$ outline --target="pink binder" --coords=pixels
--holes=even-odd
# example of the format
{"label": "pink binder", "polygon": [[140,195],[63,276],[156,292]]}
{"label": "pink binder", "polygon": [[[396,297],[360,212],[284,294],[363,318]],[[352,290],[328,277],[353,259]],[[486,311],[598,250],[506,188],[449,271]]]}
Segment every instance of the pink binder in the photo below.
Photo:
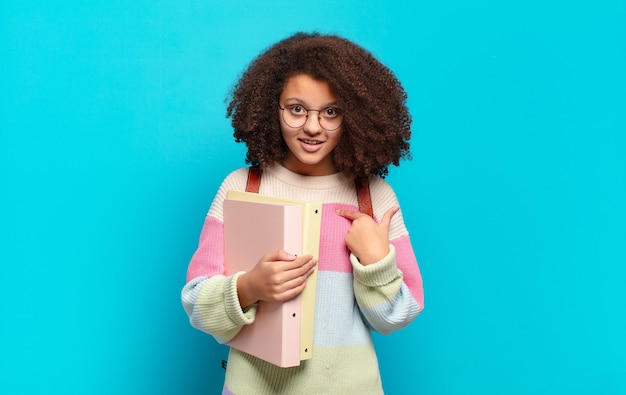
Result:
{"label": "pink binder", "polygon": [[[291,253],[300,255],[302,248],[302,206],[285,204],[261,203],[226,199],[223,206],[225,267],[227,275],[252,269],[265,253],[277,249],[283,249]],[[281,367],[291,367],[300,365],[301,303],[301,295],[284,303],[272,302],[259,302],[254,322],[244,327],[227,345]]]}

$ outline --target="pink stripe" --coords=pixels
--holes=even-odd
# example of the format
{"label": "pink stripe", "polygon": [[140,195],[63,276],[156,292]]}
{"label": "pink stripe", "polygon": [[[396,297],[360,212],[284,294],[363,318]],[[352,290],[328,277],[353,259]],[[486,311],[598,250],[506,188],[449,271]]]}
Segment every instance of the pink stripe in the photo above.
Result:
{"label": "pink stripe", "polygon": [[320,254],[319,258],[318,269],[324,271],[344,272],[351,273],[352,267],[349,258],[349,251],[345,243],[338,243],[337,240],[344,240],[346,234],[351,224],[349,220],[339,216],[335,212],[337,209],[358,210],[355,206],[340,204],[323,204],[320,242]]}
{"label": "pink stripe", "polygon": [[389,241],[396,249],[396,260],[398,268],[403,272],[403,279],[417,303],[422,307],[424,302],[424,295],[422,279],[418,264],[410,240],[409,236],[401,236],[400,238]]}
{"label": "pink stripe", "polygon": [[212,216],[206,218],[200,237],[199,245],[189,264],[186,278],[188,282],[193,279],[202,276],[210,276],[224,273],[224,265],[223,267],[224,258],[223,223]]}
{"label": "pink stripe", "polygon": [[[336,209],[358,210],[355,206],[338,204],[324,204],[323,209],[320,243],[322,247],[319,259],[318,270],[351,273],[352,269],[349,259],[349,251],[344,243],[337,243],[336,240],[343,240],[350,226],[350,221],[335,214]],[[223,228],[223,223],[213,217],[207,217],[200,236],[199,246],[192,258],[187,271],[187,282],[197,277],[204,276],[210,276],[224,273]],[[409,237],[404,236],[390,241],[396,249],[397,266],[403,272],[404,281],[418,304],[423,307],[424,296],[421,276]]]}
{"label": "pink stripe", "polygon": [[[349,251],[345,243],[337,243],[337,240],[343,240],[351,224],[349,220],[335,214],[335,210],[339,209],[358,210],[357,206],[337,204],[324,204],[323,209],[321,235],[320,243],[321,247],[318,270],[351,273],[352,267],[349,258]],[[403,273],[404,281],[417,303],[423,307],[424,295],[421,275],[409,236],[405,235],[390,241],[396,249],[396,260],[397,266]]]}

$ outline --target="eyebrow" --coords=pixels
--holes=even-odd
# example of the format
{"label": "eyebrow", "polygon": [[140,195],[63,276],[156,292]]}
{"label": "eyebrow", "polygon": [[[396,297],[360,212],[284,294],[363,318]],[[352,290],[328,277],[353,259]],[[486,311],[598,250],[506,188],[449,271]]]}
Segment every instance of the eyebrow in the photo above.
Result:
{"label": "eyebrow", "polygon": [[[286,104],[284,105],[290,105],[293,103],[287,103],[290,101],[295,101],[302,105],[306,107],[310,107],[306,101],[297,97],[289,97],[284,99]],[[322,106],[321,109],[323,109],[333,107],[337,107],[337,102],[333,101]]]}

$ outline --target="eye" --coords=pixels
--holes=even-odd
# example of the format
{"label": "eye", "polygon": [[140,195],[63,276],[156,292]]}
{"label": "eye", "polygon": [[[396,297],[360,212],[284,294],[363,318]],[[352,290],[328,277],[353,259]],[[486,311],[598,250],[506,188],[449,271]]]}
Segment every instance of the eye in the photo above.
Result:
{"label": "eye", "polygon": [[330,107],[323,110],[322,115],[327,118],[334,118],[339,116],[340,114],[339,110],[335,108]]}
{"label": "eye", "polygon": [[291,114],[301,116],[306,115],[306,110],[301,105],[293,104],[295,105],[291,105],[287,106]]}

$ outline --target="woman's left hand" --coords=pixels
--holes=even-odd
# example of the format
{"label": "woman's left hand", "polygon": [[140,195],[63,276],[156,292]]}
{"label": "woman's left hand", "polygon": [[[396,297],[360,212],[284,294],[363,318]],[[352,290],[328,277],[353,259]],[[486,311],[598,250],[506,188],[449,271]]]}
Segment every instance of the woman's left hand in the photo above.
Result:
{"label": "woman's left hand", "polygon": [[389,251],[389,243],[388,232],[391,219],[395,213],[399,211],[399,207],[391,207],[383,216],[380,223],[376,223],[373,218],[366,214],[357,211],[347,210],[336,210],[336,214],[352,221],[352,223],[345,237],[345,242],[349,249],[359,260],[362,265],[368,265],[379,261],[388,255]]}

